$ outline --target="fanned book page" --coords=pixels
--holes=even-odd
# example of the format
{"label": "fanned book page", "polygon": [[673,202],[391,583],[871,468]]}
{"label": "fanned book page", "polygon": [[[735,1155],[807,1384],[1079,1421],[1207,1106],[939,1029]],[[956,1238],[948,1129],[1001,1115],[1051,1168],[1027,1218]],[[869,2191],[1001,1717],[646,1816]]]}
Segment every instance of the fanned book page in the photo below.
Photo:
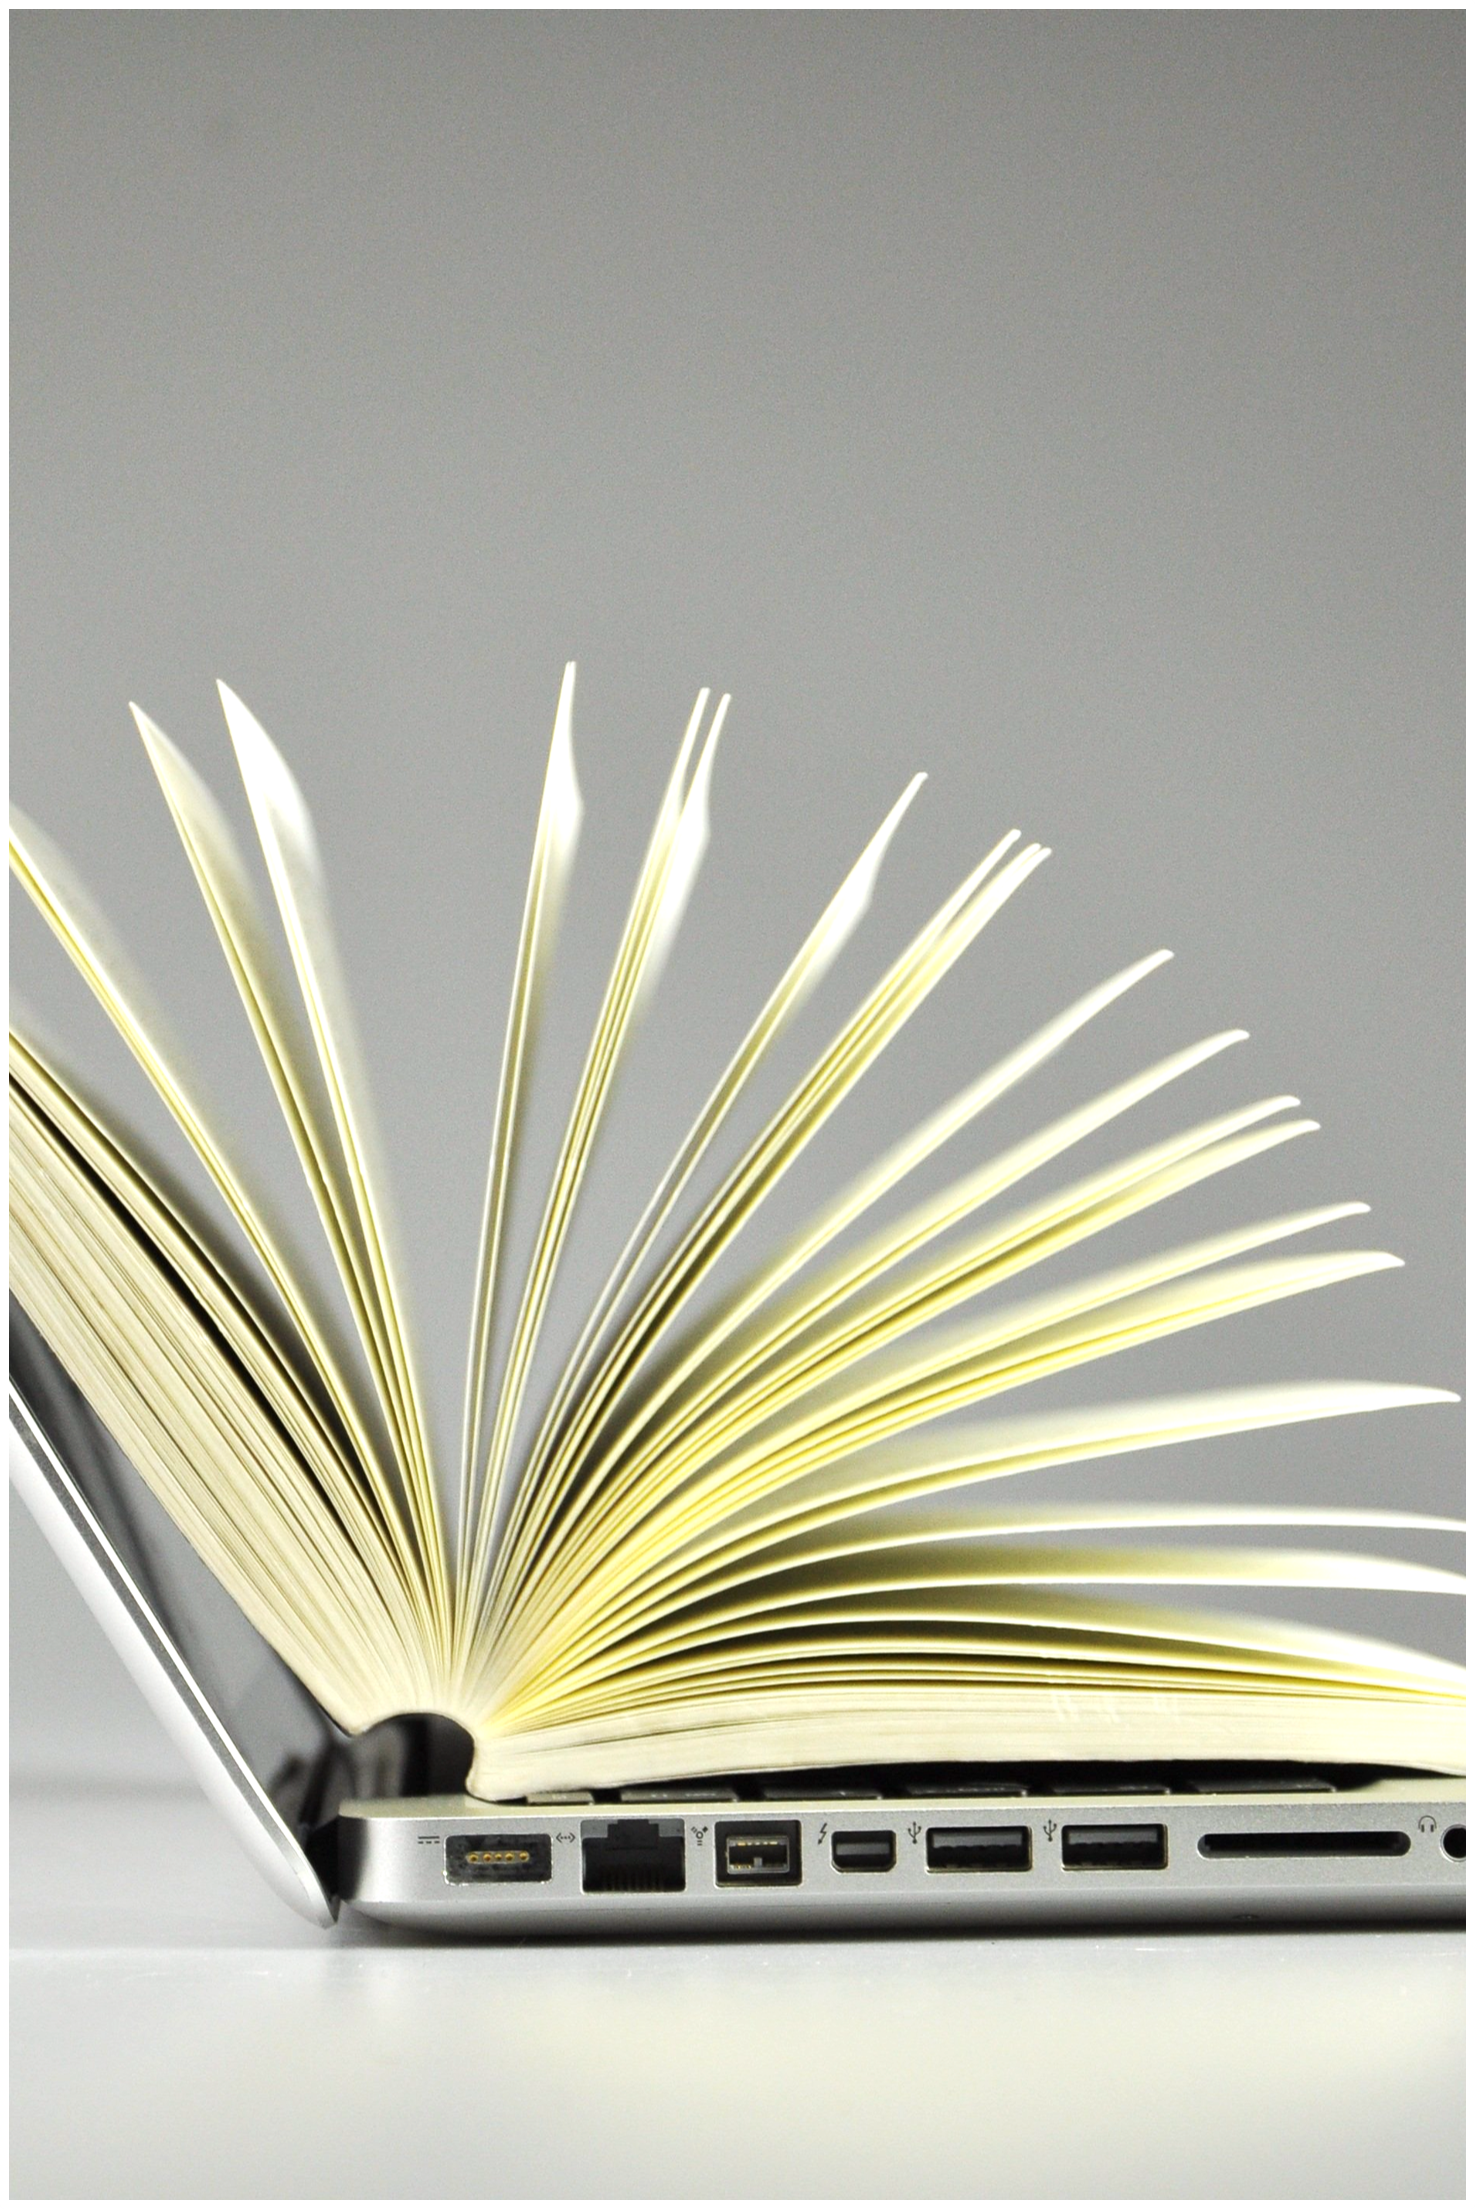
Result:
{"label": "fanned book page", "polygon": [[[1463,1673],[1418,1650],[1253,1613],[1255,1590],[1461,1591],[1455,1572],[1386,1553],[1400,1533],[1455,1535],[1459,1522],[1392,1508],[1109,1501],[1033,1504],[1014,1476],[1233,1433],[1454,1399],[1442,1388],[1358,1381],[1282,1383],[1045,1411],[1003,1399],[1039,1381],[1236,1313],[1399,1263],[1382,1251],[1317,1248],[1315,1232],[1366,1207],[1326,1204],[1125,1260],[1083,1249],[1068,1281],[1032,1271],[1188,1188],[1313,1130],[1288,1095],[1239,1104],[1078,1171],[1071,1153],[1242,1038],[1216,1032],[1000,1148],[987,1143],[987,1110],[1163,964],[1159,950],[1099,984],[931,1112],[796,1230],[764,1239],[761,1209],[866,1071],[1048,853],[1011,831],[990,848],[859,1002],[753,1137],[733,1140],[734,1115],[862,922],[922,777],[903,790],[759,1007],[623,1246],[540,1409],[529,1386],[602,1122],[702,863],[725,699],[697,698],[642,860],[546,1189],[528,1190],[528,1114],[559,925],[581,830],[570,666],[559,696],[494,1097],[457,1463],[436,1464],[387,1178],[310,815],[288,768],[257,720],[223,685],[222,701],[263,863],[256,874],[207,783],[145,713],[135,720],[221,949],[293,1143],[344,1298],[344,1326],[211,1109],[186,1051],[59,850],[23,817],[12,819],[12,867],[197,1155],[222,1206],[208,1217],[34,1035],[11,1029],[12,1275],[16,1295],[161,1503],[241,1607],[336,1721],[355,1733],[401,1712],[441,1711],[473,1736],[472,1792],[491,1798],[759,1770],[923,1760],[1304,1759],[1461,1771]],[[907,1202],[906,1180],[955,1138],[970,1158],[953,1180]],[[536,1216],[526,1263],[515,1263],[509,1228],[515,1194]]]}

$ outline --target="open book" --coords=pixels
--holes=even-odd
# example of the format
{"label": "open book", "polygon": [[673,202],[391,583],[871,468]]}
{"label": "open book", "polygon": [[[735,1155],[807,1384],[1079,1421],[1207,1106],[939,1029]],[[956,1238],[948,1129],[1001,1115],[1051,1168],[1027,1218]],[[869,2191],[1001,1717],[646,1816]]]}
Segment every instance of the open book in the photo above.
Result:
{"label": "open book", "polygon": [[[1337,1529],[1456,1529],[1457,1522],[1391,1509],[1113,1502],[1034,1506],[1011,1475],[1238,1431],[1452,1398],[1437,1388],[1352,1382],[1275,1385],[1034,1413],[999,1401],[1032,1382],[1224,1316],[1398,1263],[1382,1252],[1302,1249],[1299,1238],[1365,1207],[1339,1203],[1247,1225],[1039,1290],[1030,1269],[1172,1195],[1309,1130],[1291,1097],[1254,1101],[1072,1175],[1072,1148],[1239,1039],[1213,1034],[1000,1150],[976,1142],[988,1108],[1159,966],[1161,951],[1118,973],[1011,1049],[779,1242],[758,1249],[752,1217],[903,1024],[1047,854],[1009,834],[985,855],[865,996],[751,1141],[732,1141],[732,1116],[864,915],[919,776],[882,823],[759,1009],[640,1217],[544,1402],[530,1385],[553,1286],[599,1127],[701,864],[722,702],[700,695],[657,813],[529,1249],[515,1265],[509,1224],[555,939],[580,827],[569,668],[559,696],[508,1012],[473,1293],[459,1465],[436,1464],[382,1164],[309,814],[281,755],[234,694],[221,694],[276,910],[273,920],[224,813],[198,774],[146,714],[134,715],[296,1148],[342,1288],[342,1307],[315,1287],[126,957],[57,849],[24,818],[12,824],[12,866],[198,1155],[230,1218],[207,1217],[35,1037],[11,1031],[12,1268],[18,1298],[154,1493],[225,1587],[330,1714],[352,1733],[401,1712],[441,1712],[474,1737],[470,1790],[490,1798],[735,1772],[925,1759],[1298,1758],[1462,1770],[1462,1674],[1451,1664],[1376,1640],[1193,1603],[1196,1587],[1458,1590],[1453,1572],[1335,1544]],[[902,1183],[945,1145],[966,1137],[971,1161],[939,1191],[907,1202]],[[1313,1549],[1279,1539],[1291,1527],[1317,1530]]]}

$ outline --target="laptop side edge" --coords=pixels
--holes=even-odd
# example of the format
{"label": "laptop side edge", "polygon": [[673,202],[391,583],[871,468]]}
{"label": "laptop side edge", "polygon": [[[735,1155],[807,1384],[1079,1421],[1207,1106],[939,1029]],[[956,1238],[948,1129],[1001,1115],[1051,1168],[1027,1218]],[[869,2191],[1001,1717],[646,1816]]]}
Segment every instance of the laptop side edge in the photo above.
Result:
{"label": "laptop side edge", "polygon": [[[328,1891],[298,1837],[271,1798],[173,1638],[137,1584],[52,1437],[57,1424],[45,1417],[43,1371],[17,1372],[13,1334],[9,1405],[9,1467],[12,1481],[49,1544],[204,1791],[274,1892],[319,1928],[331,1927],[337,1918],[338,1900]],[[31,1329],[32,1341],[47,1360],[51,1356]]]}

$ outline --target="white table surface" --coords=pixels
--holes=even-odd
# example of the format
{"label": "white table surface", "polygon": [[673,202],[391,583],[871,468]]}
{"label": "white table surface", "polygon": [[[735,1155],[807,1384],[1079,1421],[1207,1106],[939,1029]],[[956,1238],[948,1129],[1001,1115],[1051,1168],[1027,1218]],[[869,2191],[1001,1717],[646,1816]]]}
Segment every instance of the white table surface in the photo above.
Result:
{"label": "white table surface", "polygon": [[838,1940],[704,1944],[450,1945],[349,1925],[325,1935],[296,1920],[259,1881],[203,1799],[160,1787],[100,1791],[53,1785],[17,1790],[12,1852],[15,1892],[13,2191],[18,2198],[1356,2198],[1450,2198],[1461,2194],[1462,1936],[1451,1930]]}

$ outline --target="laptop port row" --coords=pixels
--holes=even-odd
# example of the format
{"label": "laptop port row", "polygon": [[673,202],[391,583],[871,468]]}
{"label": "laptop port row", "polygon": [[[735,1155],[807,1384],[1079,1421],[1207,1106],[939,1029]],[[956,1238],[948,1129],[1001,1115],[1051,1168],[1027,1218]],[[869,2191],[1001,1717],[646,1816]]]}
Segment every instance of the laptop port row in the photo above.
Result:
{"label": "laptop port row", "polygon": [[[585,1892],[638,1894],[686,1891],[688,1835],[681,1819],[612,1818],[581,1822],[581,1881]],[[719,1819],[693,1833],[700,1848],[711,1831],[715,1882],[722,1888],[798,1886],[803,1878],[801,1822],[796,1819]],[[1393,1857],[1408,1853],[1411,1839],[1404,1831],[1371,1829],[1276,1831],[1250,1829],[1199,1835],[1196,1850],[1205,1858]],[[937,1825],[925,1830],[924,1859],[927,1873],[951,1876],[1031,1871],[1039,1837],[1029,1824]],[[552,1880],[552,1837],[546,1833],[492,1832],[449,1836],[445,1842],[444,1875],[453,1884],[520,1884]],[[1060,1863],[1067,1871],[1157,1871],[1168,1863],[1167,1829],[1158,1822],[1067,1823],[1058,1829]],[[890,1827],[846,1827],[829,1834],[827,1854],[834,1872],[862,1877],[890,1874],[898,1865],[898,1832]],[[1451,1826],[1441,1838],[1447,1855],[1464,1858],[1464,1826]],[[1048,1819],[1042,1830],[1047,1843],[1054,1843],[1057,1829]],[[913,1841],[923,1837],[916,1826],[908,1830]]]}

